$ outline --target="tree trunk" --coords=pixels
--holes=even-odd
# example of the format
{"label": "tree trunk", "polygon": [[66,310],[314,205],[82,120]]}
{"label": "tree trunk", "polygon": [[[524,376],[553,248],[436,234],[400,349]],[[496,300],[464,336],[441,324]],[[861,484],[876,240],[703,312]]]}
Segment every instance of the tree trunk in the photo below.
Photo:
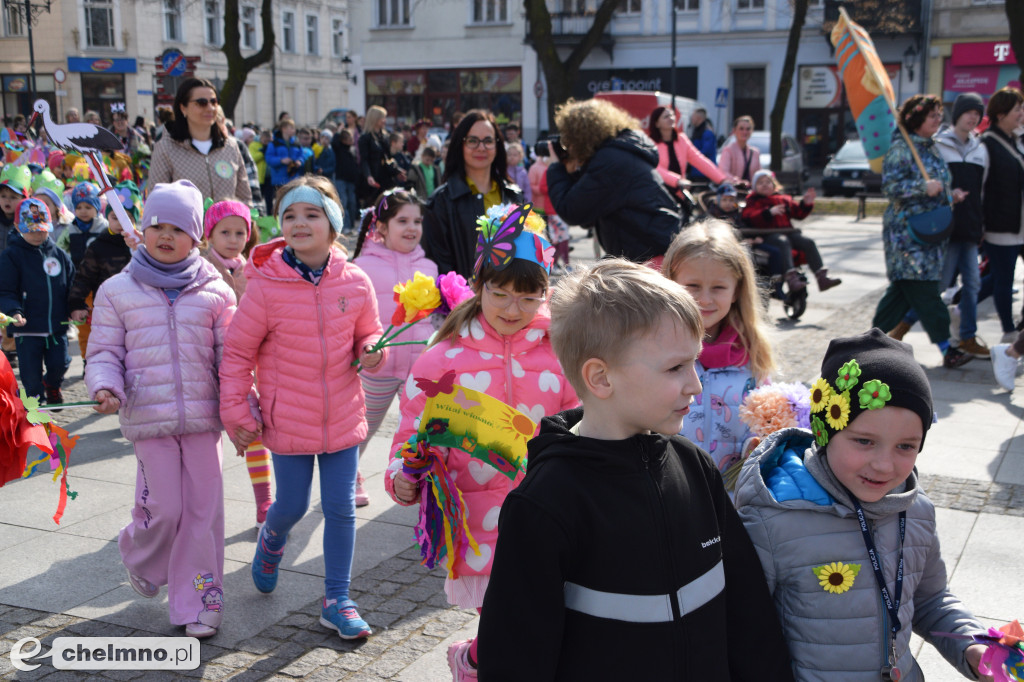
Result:
{"label": "tree trunk", "polygon": [[788,38],[786,54],[773,108],[770,115],[771,147],[771,170],[776,173],[781,172],[783,159],[782,138],[782,127],[789,96],[791,92],[793,78],[802,30],[805,23],[808,5],[808,0],[792,0],[793,18]]}
{"label": "tree trunk", "polygon": [[554,114],[557,107],[569,99],[573,82],[578,75],[581,64],[589,54],[599,43],[604,32],[611,20],[620,0],[602,0],[594,16],[592,25],[586,34],[582,36],[564,61],[559,57],[553,36],[551,16],[545,0],[524,0],[524,6],[530,31],[528,36],[539,58],[548,88],[548,103],[547,112],[550,127],[554,128]]}
{"label": "tree trunk", "polygon": [[1018,80],[1024,84],[1024,3],[1014,0],[1008,0],[1004,5],[1009,24],[1010,42],[1016,55],[1019,72]]}
{"label": "tree trunk", "polygon": [[273,57],[276,37],[274,33],[272,0],[262,0],[261,11],[261,26],[263,39],[259,51],[247,57],[243,57],[241,50],[241,36],[239,26],[239,0],[226,0],[224,19],[224,44],[221,50],[226,56],[228,68],[226,79],[218,95],[219,101],[227,118],[234,118],[234,109],[241,95],[249,73],[261,65],[269,62]]}

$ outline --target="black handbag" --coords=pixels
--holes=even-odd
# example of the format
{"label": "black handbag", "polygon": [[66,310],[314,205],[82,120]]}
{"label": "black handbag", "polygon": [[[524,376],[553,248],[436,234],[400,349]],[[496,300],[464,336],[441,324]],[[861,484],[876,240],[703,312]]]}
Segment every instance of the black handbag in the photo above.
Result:
{"label": "black handbag", "polygon": [[910,236],[920,244],[929,245],[939,244],[948,239],[953,229],[953,215],[951,206],[945,204],[934,209],[918,214],[912,215],[907,218]]}

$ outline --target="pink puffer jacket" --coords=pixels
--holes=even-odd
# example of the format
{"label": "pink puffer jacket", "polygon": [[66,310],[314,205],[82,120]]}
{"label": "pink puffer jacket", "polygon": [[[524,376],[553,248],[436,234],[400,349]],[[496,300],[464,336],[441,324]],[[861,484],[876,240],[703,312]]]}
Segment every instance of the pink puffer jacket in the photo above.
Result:
{"label": "pink puffer jacket", "polygon": [[126,271],[112,277],[102,284],[96,294],[87,353],[85,380],[92,397],[101,389],[107,389],[121,401],[120,423],[123,436],[130,441],[222,430],[219,416],[218,375],[226,333],[235,311],[235,296],[211,264],[203,259],[199,278],[182,290],[172,306],[163,290],[139,282]]}
{"label": "pink puffer jacket", "polygon": [[[397,304],[394,301],[394,286],[412,279],[417,271],[436,280],[438,276],[437,265],[425,256],[423,249],[418,245],[411,253],[405,254],[387,248],[381,243],[367,238],[359,255],[354,261],[369,277],[374,288],[382,328],[387,328]],[[425,344],[389,347],[390,356],[377,375],[405,379],[411,370],[414,362],[424,352]],[[429,320],[423,320],[404,332],[395,340],[402,341],[426,341],[435,331]]]}
{"label": "pink puffer jacket", "polygon": [[221,417],[229,434],[233,434],[238,426],[254,432],[259,424],[252,414],[247,399],[253,384],[253,369],[258,374],[259,408],[263,424],[262,442],[276,454],[315,454],[338,451],[359,444],[366,436],[364,393],[353,363],[365,345],[375,343],[382,334],[373,287],[365,272],[347,261],[342,251],[334,246],[320,283],[314,287],[283,260],[284,239],[278,239],[254,248],[245,267],[247,289],[227,336],[221,372]]}
{"label": "pink puffer jacket", "polygon": [[[395,453],[416,431],[416,426],[426,401],[426,395],[416,387],[416,377],[438,380],[449,370],[456,371],[455,384],[482,391],[518,409],[539,424],[541,418],[579,405],[577,397],[564,375],[547,337],[550,320],[547,308],[543,306],[529,326],[509,337],[500,336],[480,315],[463,329],[459,342],[443,341],[430,348],[417,360],[400,396],[401,422],[392,444],[389,474],[385,476],[386,491],[400,504],[404,504],[394,496],[391,473],[401,469],[401,460],[395,458]],[[460,450],[447,449],[447,464],[467,504],[470,532],[479,545],[480,555],[476,556],[470,551],[465,559],[459,558],[454,565],[458,575],[489,575],[497,534],[497,519],[505,497],[521,481],[522,475],[512,481],[490,466]]]}

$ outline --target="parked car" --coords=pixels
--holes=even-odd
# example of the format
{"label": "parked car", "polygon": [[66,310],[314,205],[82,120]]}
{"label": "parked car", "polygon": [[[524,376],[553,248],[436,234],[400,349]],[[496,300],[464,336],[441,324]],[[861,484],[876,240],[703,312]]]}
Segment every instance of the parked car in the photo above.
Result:
{"label": "parked car", "polygon": [[882,175],[871,170],[862,144],[858,138],[846,142],[837,153],[831,156],[823,171],[822,188],[824,196],[842,195],[851,197],[859,192],[874,193],[881,193]]}
{"label": "parked car", "polygon": [[347,108],[332,108],[323,118],[318,125],[318,129],[324,129],[329,124],[331,124],[338,128],[344,127]]}
{"label": "parked car", "polygon": [[[782,173],[798,173],[801,181],[806,181],[810,175],[804,166],[802,150],[799,144],[793,136],[784,132],[782,136],[783,157],[782,166]],[[770,131],[762,130],[753,131],[748,144],[755,147],[759,150],[761,169],[771,169],[771,142]],[[734,141],[734,136],[730,135],[722,146],[726,146]]]}

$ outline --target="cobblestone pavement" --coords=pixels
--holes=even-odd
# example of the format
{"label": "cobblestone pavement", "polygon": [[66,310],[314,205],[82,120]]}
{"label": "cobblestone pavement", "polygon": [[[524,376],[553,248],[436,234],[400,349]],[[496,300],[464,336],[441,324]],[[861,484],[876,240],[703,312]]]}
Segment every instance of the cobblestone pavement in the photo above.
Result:
{"label": "cobblestone pavement", "polygon": [[[201,647],[202,664],[197,670],[180,673],[144,671],[102,671],[88,677],[115,680],[142,679],[148,681],[187,678],[218,680],[348,680],[370,682],[411,678],[401,672],[474,619],[475,613],[448,606],[443,591],[444,571],[429,572],[419,564],[419,550],[414,545],[353,579],[352,595],[376,634],[363,642],[345,642],[319,624],[317,600],[230,649],[217,646],[216,638]],[[36,637],[46,648],[58,636],[164,636],[156,633],[60,614],[0,605],[0,679],[81,679],[85,674],[55,670],[47,664],[30,673],[14,671],[8,654],[14,642],[25,637]],[[784,380],[809,382],[816,376],[821,356],[831,338],[866,330],[883,289],[879,287],[801,331],[799,343],[777,343],[777,356]],[[921,482],[937,506],[954,510],[1024,516],[1024,486],[924,474]],[[66,401],[87,399],[84,384],[79,377],[72,377],[65,386]],[[574,262],[593,262],[580,254],[591,255],[590,240],[577,233]],[[775,333],[784,334],[790,322],[780,320]],[[394,431],[396,424],[388,419],[381,429]],[[57,422],[73,419],[69,416],[57,415]]]}

